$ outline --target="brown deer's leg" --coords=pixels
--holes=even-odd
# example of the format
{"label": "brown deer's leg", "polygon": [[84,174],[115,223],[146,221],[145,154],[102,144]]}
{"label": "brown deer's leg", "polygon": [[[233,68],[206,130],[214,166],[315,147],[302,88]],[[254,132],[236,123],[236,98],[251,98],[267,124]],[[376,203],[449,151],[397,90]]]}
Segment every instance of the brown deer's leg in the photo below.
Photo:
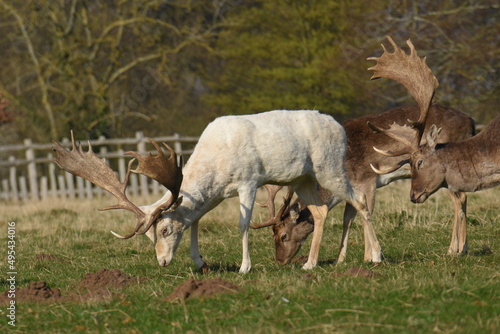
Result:
{"label": "brown deer's leg", "polygon": [[[343,231],[340,246],[339,253],[337,259],[337,263],[341,263],[345,261],[347,249],[350,230],[351,225],[355,218],[357,213],[356,209],[350,204],[346,202],[343,219]],[[365,242],[366,244],[366,239]]]}
{"label": "brown deer's leg", "polygon": [[[347,251],[349,234],[350,234],[350,228],[357,214],[356,210],[350,203],[346,203],[343,219],[343,232],[338,256],[337,263],[340,263],[345,261]],[[375,182],[367,187],[358,186],[357,188],[365,195],[368,212],[370,213],[370,217],[373,212],[375,200]],[[371,252],[371,246],[370,241],[365,237],[365,256]]]}
{"label": "brown deer's leg", "polygon": [[371,218],[371,215],[368,209],[366,198],[364,194],[357,189],[353,188],[353,198],[350,204],[355,207],[357,211],[360,215],[362,219],[362,223],[364,232],[365,244],[365,248],[364,261],[370,261],[376,263],[381,262],[382,258],[381,248],[375,232]]}
{"label": "brown deer's leg", "polygon": [[467,197],[465,193],[461,192],[455,192],[447,191],[453,202],[454,208],[454,217],[452,234],[450,246],[448,250],[448,254],[453,255],[464,255],[468,252],[468,248],[466,230],[466,223]]}

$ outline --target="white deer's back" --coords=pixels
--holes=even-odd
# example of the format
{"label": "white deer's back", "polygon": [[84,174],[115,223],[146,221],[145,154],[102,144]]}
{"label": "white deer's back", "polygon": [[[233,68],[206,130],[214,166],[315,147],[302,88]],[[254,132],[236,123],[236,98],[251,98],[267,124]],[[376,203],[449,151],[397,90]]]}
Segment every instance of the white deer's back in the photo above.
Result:
{"label": "white deer's back", "polygon": [[[242,183],[252,181],[259,184],[274,183],[287,184],[308,176],[313,176],[317,169],[331,168],[343,171],[346,137],[343,128],[331,117],[312,110],[289,111],[285,110],[279,110],[250,115],[220,117],[209,124],[202,134],[198,143],[184,170],[184,185],[198,183],[197,187],[209,186],[213,188],[224,188],[223,192],[234,192]],[[199,182],[209,184],[203,185]]]}

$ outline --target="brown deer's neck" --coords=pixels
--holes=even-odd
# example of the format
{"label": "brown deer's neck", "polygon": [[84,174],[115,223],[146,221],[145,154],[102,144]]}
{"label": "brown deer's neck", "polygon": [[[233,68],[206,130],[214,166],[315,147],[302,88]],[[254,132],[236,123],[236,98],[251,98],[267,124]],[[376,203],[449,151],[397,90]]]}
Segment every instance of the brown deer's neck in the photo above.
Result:
{"label": "brown deer's neck", "polygon": [[467,140],[456,143],[450,143],[439,149],[438,153],[442,162],[446,166],[445,179],[449,189],[453,191],[459,191],[472,192],[492,187],[500,184],[500,129],[486,130],[487,131]]}

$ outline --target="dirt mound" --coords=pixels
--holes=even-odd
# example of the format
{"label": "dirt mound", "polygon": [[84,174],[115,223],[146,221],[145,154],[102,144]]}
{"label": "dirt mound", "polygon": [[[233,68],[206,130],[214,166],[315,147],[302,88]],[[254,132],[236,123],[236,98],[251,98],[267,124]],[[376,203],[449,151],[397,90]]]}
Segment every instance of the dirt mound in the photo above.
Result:
{"label": "dirt mound", "polygon": [[129,276],[117,269],[101,269],[94,273],[89,273],[85,274],[83,281],[80,283],[79,288],[86,288],[89,290],[96,290],[106,288],[124,288],[127,284],[140,282],[145,280],[147,278],[140,278],[132,276]]}
{"label": "dirt mound", "polygon": [[348,268],[344,273],[336,272],[332,273],[332,276],[336,277],[345,276],[359,277],[370,278],[374,278],[379,277],[382,275],[378,273],[365,268],[357,267],[351,267],[353,268]]}
{"label": "dirt mound", "polygon": [[167,297],[161,300],[170,301],[181,299],[187,299],[193,297],[198,297],[207,296],[215,294],[237,292],[241,289],[238,286],[231,283],[223,280],[220,278],[216,278],[209,280],[200,280],[190,279],[175,288],[173,292]]}
{"label": "dirt mound", "polygon": [[[38,282],[32,281],[29,283],[28,287],[15,290],[15,300],[23,302],[83,302],[96,301],[94,302],[106,301],[124,296],[124,293],[111,292],[110,289],[123,289],[127,284],[141,282],[148,278],[140,278],[129,276],[117,269],[102,269],[94,273],[87,273],[74,291],[62,294],[59,288],[50,288],[47,283],[42,281]],[[9,303],[11,298],[8,299],[9,289],[0,295],[0,304]]]}
{"label": "dirt mound", "polygon": [[[48,286],[46,282],[42,281],[36,282],[32,280],[26,288],[18,289],[15,292],[15,301],[38,302],[53,302],[61,300],[61,291],[57,288],[52,289]],[[8,290],[0,295],[0,304],[9,303],[10,299],[8,296],[9,292]]]}

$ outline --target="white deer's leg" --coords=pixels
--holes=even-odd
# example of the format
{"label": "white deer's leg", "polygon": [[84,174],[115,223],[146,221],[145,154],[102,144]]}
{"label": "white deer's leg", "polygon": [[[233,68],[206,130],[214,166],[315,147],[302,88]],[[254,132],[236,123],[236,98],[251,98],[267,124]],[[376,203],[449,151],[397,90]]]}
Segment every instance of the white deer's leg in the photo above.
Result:
{"label": "white deer's leg", "polygon": [[448,254],[453,255],[464,255],[468,252],[468,248],[466,230],[466,219],[467,201],[467,197],[465,193],[461,192],[456,192],[447,191],[451,198],[453,202],[454,208],[454,218],[452,234],[450,246],[448,250]]}
{"label": "white deer's leg", "polygon": [[[302,268],[307,270],[313,268],[318,264],[319,252],[324,226],[324,225],[329,208],[319,196],[317,186],[316,184],[305,183],[305,184],[299,186],[294,189],[299,197],[307,206],[313,217],[314,223],[314,230],[308,259]],[[333,207],[335,203],[338,203],[339,199],[332,197],[332,202],[330,206]]]}
{"label": "white deer's leg", "polygon": [[325,222],[328,211],[328,206],[325,204],[320,206],[312,205],[308,205],[307,207],[310,211],[313,217],[314,221],[314,228],[312,242],[310,251],[308,261],[304,264],[303,269],[311,269],[315,267],[318,263],[319,251],[320,246]]}
{"label": "white deer's leg", "polygon": [[248,273],[251,268],[251,260],[249,250],[249,227],[252,214],[253,206],[255,201],[256,191],[256,187],[248,186],[238,190],[240,202],[240,217],[239,221],[242,235],[242,261],[239,273]]}
{"label": "white deer's leg", "polygon": [[198,235],[198,221],[195,221],[191,226],[191,234],[190,255],[191,257],[197,267],[202,269],[204,273],[208,270],[208,267],[202,257],[199,250]]}

